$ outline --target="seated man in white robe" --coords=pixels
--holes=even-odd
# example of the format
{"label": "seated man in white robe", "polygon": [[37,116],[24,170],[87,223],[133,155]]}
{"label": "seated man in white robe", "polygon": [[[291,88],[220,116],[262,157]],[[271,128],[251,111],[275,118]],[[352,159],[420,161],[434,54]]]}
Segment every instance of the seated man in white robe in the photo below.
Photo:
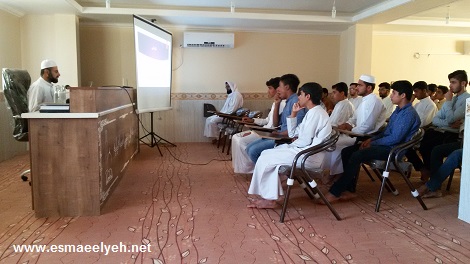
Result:
{"label": "seated man in white robe", "polygon": [[[277,146],[273,149],[264,150],[256,163],[248,194],[258,195],[262,198],[253,201],[248,207],[255,208],[275,208],[277,200],[283,193],[278,172],[280,166],[285,165],[290,165],[297,153],[305,149],[323,142],[331,133],[332,129],[329,117],[327,113],[320,105],[322,93],[322,86],[317,83],[306,83],[300,89],[300,94],[297,102],[293,106],[291,114],[287,119],[289,137],[293,138],[298,137],[291,143]],[[319,153],[308,158],[306,168],[319,168],[323,160],[323,153]],[[308,111],[301,124],[297,124],[297,112],[306,107]]]}
{"label": "seated man in white robe", "polygon": [[[338,125],[339,129],[350,131],[356,134],[371,134],[376,132],[385,124],[386,116],[386,110],[381,100],[373,91],[375,88],[375,77],[368,75],[363,75],[359,78],[357,87],[359,95],[363,96],[363,100],[350,119],[345,123]],[[343,165],[341,157],[341,152],[343,148],[350,146],[356,143],[357,138],[345,134],[341,134],[337,141],[335,150],[329,153],[329,160],[330,164],[325,164],[324,168],[329,167],[331,179],[338,178],[343,171]]]}
{"label": "seated man in white robe", "polygon": [[[353,115],[355,110],[354,105],[347,99],[348,93],[348,87],[346,83],[341,82],[332,86],[333,101],[336,104],[330,118],[331,126],[336,127],[347,122]],[[332,164],[331,160],[332,152],[326,152],[322,167],[325,170],[329,170],[331,166],[337,166],[336,164]],[[325,183],[327,183],[331,180],[327,179]]]}
{"label": "seated man in white robe", "polygon": [[[250,131],[243,131],[234,135],[232,138],[232,147],[231,145],[232,153],[232,163],[235,173],[252,173],[254,168],[254,164],[251,160],[246,151],[246,148],[248,144],[260,138],[254,129]],[[273,102],[272,106],[267,118],[255,118],[243,117],[242,121],[248,123],[252,123],[256,124],[265,128],[274,128],[273,117],[274,112],[280,113],[283,111],[285,104],[285,100],[282,100],[277,96],[277,89],[279,86],[280,77],[270,78],[266,83],[268,90],[268,94],[269,98],[273,98],[275,100],[281,100],[281,104],[277,104]],[[279,107],[278,111],[275,111],[274,107],[275,107]]]}
{"label": "seated man in white robe", "polygon": [[421,127],[428,127],[431,125],[432,121],[438,110],[436,104],[432,100],[428,94],[427,91],[428,84],[424,81],[419,81],[413,84],[414,97],[420,101],[417,104],[413,106],[417,112],[420,118],[421,123]]}
{"label": "seated man in white robe", "polygon": [[[234,112],[243,106],[243,95],[239,92],[235,83],[229,82],[225,82],[225,86],[228,96],[222,108],[219,112],[221,113],[230,114]],[[215,141],[219,134],[219,130],[217,124],[222,122],[223,118],[216,115],[214,115],[207,118],[205,123],[204,134],[205,137],[213,138]]]}

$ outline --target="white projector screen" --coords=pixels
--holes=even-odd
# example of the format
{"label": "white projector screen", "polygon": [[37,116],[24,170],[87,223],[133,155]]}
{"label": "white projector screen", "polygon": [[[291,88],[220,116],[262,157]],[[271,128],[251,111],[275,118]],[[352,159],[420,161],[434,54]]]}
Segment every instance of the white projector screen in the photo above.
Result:
{"label": "white projector screen", "polygon": [[149,21],[134,14],[134,36],[135,44],[136,66],[137,94],[137,109],[138,113],[153,112],[171,109],[171,94],[172,72],[172,34]]}

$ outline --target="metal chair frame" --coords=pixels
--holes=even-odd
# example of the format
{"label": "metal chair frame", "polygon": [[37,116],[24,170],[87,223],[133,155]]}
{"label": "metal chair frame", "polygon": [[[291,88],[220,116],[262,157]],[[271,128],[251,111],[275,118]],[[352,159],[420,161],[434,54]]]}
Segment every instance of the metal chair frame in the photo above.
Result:
{"label": "metal chair frame", "polygon": [[382,171],[381,176],[381,185],[378,196],[375,209],[376,212],[379,212],[382,198],[383,196],[383,191],[387,184],[388,184],[392,191],[392,193],[395,189],[389,180],[389,175],[392,170],[399,172],[407,184],[411,191],[412,196],[417,199],[420,204],[425,211],[427,208],[419,194],[416,189],[410,181],[408,176],[411,172],[411,164],[402,160],[402,158],[407,150],[411,148],[420,143],[424,135],[424,130],[420,128],[415,134],[412,139],[404,143],[398,145],[391,149],[389,153],[388,157],[385,163],[375,160],[372,160],[366,163],[375,172],[377,176],[380,175],[380,171]]}
{"label": "metal chair frame", "polygon": [[[339,136],[339,131],[333,130],[329,137],[324,142],[301,151],[295,156],[290,168],[285,169],[290,171],[289,177],[287,181],[287,189],[280,217],[280,222],[283,223],[284,221],[291,189],[296,179],[307,194],[311,199],[318,198],[322,199],[322,200],[333,214],[337,220],[341,220],[341,218],[337,212],[326,198],[318,187],[316,181],[310,176],[309,172],[305,167],[305,163],[308,157],[314,155],[323,151],[330,151],[334,148]],[[300,158],[300,170],[296,167],[297,162]],[[319,171],[315,171],[312,173],[319,173]],[[304,183],[308,182],[308,184]]]}

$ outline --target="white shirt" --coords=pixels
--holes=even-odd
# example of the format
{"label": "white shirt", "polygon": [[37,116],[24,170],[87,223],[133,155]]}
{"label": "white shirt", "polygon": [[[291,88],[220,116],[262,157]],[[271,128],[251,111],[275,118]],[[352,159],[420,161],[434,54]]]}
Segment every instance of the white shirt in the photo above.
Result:
{"label": "white shirt", "polygon": [[355,111],[357,108],[358,110],[358,108],[362,101],[362,96],[358,96],[355,98],[349,98],[349,100],[354,106]]}
{"label": "white shirt", "polygon": [[391,100],[390,96],[386,96],[386,97],[382,99],[383,104],[386,110],[386,119],[388,119],[391,115],[395,109],[396,105],[395,106]]}
{"label": "white shirt", "polygon": [[[272,128],[273,126],[273,116],[275,104],[275,102],[273,102],[271,109],[268,114],[267,118],[264,119],[260,118],[254,118],[254,123],[258,125],[262,126],[266,128]],[[283,100],[280,102],[278,114],[279,113],[280,114],[283,110],[285,106],[286,102],[286,100]]]}
{"label": "white shirt", "polygon": [[371,93],[363,98],[362,102],[359,106],[359,108],[355,111],[353,116],[346,122],[353,126],[352,131],[353,133],[368,134],[373,133],[379,130],[383,125],[385,123],[386,117],[385,118],[386,111],[381,99],[375,94]]}
{"label": "white shirt", "polygon": [[287,124],[289,137],[298,137],[295,141],[290,144],[289,143],[289,147],[295,147],[303,149],[316,145],[320,143],[329,136],[332,131],[332,129],[329,116],[325,110],[321,106],[317,105],[309,110],[302,121],[302,123],[297,126],[297,118],[287,117]]}
{"label": "white shirt", "polygon": [[229,82],[227,82],[231,87],[232,93],[229,94],[221,110],[219,111],[222,113],[230,114],[234,112],[243,106],[243,97],[241,93],[237,89],[236,85]]}
{"label": "white shirt", "polygon": [[54,93],[53,84],[46,81],[40,76],[39,79],[32,83],[27,93],[28,97],[28,106],[30,112],[38,111],[40,106],[39,105],[43,103],[54,103]]}
{"label": "white shirt", "polygon": [[[344,99],[344,100],[337,102],[330,117],[330,121],[332,126],[337,126],[345,123],[352,117],[354,113],[354,109],[355,109],[353,105],[348,99]],[[361,99],[362,101],[362,96]]]}
{"label": "white shirt", "polygon": [[421,127],[427,126],[428,125],[432,123],[432,121],[438,110],[436,104],[431,100],[429,96],[427,96],[427,97],[420,100],[414,107],[418,114],[420,118],[421,122]]}

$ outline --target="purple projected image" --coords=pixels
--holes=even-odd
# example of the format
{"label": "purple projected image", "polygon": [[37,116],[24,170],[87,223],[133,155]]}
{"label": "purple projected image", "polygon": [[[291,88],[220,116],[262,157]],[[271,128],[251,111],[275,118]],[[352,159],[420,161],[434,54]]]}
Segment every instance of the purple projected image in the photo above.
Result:
{"label": "purple projected image", "polygon": [[168,60],[169,58],[169,47],[167,44],[150,37],[140,32],[138,32],[138,38],[139,52],[151,58],[159,60]]}

